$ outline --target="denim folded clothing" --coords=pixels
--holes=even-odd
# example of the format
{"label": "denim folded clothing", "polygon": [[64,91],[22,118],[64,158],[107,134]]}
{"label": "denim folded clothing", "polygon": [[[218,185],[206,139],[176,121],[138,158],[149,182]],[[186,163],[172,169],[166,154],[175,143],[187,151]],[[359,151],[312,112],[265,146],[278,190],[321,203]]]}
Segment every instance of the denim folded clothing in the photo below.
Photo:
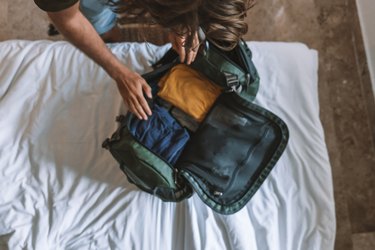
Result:
{"label": "denim folded clothing", "polygon": [[140,120],[135,117],[130,121],[130,131],[136,139],[146,147],[163,158],[168,162],[173,165],[175,164],[179,156],[190,137],[186,129],[181,126],[171,115],[165,108],[159,106],[158,104],[154,103],[151,108],[152,110],[152,115],[146,120]]}

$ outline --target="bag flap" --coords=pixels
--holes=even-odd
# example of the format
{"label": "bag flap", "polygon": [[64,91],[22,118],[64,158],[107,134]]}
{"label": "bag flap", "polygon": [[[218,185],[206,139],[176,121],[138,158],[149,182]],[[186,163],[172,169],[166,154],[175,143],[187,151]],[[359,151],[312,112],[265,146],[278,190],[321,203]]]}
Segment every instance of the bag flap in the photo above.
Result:
{"label": "bag flap", "polygon": [[208,115],[199,128],[191,138],[184,150],[176,165],[181,175],[189,182],[200,197],[206,204],[218,213],[231,214],[241,209],[251,198],[266,178],[285,149],[288,139],[288,130],[286,124],[275,115],[267,110],[247,101],[235,93],[227,93],[221,95]]}

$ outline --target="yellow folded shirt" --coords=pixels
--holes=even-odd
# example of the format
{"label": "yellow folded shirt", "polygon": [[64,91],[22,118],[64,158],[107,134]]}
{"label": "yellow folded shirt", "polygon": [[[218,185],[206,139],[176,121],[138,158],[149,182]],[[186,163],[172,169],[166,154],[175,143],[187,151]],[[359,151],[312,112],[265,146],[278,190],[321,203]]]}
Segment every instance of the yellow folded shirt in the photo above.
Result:
{"label": "yellow folded shirt", "polygon": [[222,91],[222,88],[213,83],[200,73],[189,67],[183,64],[179,64],[171,69],[169,73],[162,78],[159,83],[160,89],[158,93],[158,96],[190,115],[195,119],[200,122],[202,121],[213,104]]}

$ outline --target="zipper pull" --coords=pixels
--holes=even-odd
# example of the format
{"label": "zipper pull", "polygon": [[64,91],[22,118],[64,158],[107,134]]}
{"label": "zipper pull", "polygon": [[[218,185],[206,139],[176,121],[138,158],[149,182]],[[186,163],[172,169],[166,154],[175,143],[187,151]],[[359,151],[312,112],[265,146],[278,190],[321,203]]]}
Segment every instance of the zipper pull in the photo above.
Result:
{"label": "zipper pull", "polygon": [[179,172],[177,168],[174,168],[174,182],[176,186],[179,186],[178,181],[178,176]]}

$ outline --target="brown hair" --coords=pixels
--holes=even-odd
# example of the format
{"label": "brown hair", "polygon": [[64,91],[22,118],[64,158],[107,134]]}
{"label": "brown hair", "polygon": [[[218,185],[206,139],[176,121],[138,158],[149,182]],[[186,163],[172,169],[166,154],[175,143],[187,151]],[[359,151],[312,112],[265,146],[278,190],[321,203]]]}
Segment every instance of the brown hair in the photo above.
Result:
{"label": "brown hair", "polygon": [[[217,46],[225,50],[230,50],[234,48],[242,36],[247,32],[248,28],[247,24],[244,19],[246,15],[247,10],[253,6],[255,0],[119,0],[109,0],[109,4],[114,6],[115,12],[120,14],[119,22],[123,24],[126,23],[135,23],[158,24],[165,28],[170,29],[178,34],[192,34],[197,30],[200,25],[205,32],[207,40],[208,39]],[[191,44],[193,37],[188,35],[187,44]]]}

